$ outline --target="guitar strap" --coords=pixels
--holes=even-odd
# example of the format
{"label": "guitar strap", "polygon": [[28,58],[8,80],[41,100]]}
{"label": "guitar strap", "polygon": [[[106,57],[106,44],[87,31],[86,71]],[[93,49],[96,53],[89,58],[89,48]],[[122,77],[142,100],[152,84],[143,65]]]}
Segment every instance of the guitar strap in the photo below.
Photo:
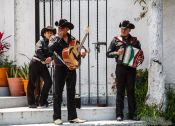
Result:
{"label": "guitar strap", "polygon": [[[66,65],[62,58],[54,51],[55,52],[53,52],[56,57],[64,64]],[[51,40],[52,45],[51,43],[52,46],[55,42],[58,42],[58,44],[61,40],[60,38],[59,41],[57,41],[58,38],[56,36],[55,38]]]}
{"label": "guitar strap", "polygon": [[129,45],[124,41],[123,40],[121,36],[115,36],[117,37],[113,37],[120,42],[125,45]]}
{"label": "guitar strap", "polygon": [[66,65],[66,64],[58,54],[54,51],[54,55],[64,64]]}

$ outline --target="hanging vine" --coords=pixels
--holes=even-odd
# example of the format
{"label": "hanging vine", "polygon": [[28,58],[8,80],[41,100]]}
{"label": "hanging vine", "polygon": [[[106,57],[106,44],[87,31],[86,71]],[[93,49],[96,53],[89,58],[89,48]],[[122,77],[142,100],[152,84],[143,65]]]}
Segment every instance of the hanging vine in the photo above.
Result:
{"label": "hanging vine", "polygon": [[134,0],[134,4],[138,4],[137,3],[142,7],[142,9],[138,17],[134,18],[135,21],[138,21],[145,17],[148,11],[148,7],[147,0]]}

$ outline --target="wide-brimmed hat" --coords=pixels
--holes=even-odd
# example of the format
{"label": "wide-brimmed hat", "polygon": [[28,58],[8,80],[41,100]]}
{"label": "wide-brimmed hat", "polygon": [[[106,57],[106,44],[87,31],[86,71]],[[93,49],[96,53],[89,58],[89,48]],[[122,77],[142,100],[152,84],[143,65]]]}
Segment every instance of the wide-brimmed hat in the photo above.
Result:
{"label": "wide-brimmed hat", "polygon": [[135,27],[135,25],[131,23],[129,22],[131,21],[125,20],[119,24],[119,28],[125,28],[134,29]]}
{"label": "wide-brimmed hat", "polygon": [[61,27],[66,27],[70,29],[71,31],[74,27],[74,25],[70,22],[69,22],[65,19],[60,19],[59,22],[57,20],[55,23],[56,26]]}
{"label": "wide-brimmed hat", "polygon": [[41,36],[44,37],[44,33],[49,31],[53,32],[54,36],[56,33],[56,29],[50,26],[48,26],[46,27],[41,30]]}

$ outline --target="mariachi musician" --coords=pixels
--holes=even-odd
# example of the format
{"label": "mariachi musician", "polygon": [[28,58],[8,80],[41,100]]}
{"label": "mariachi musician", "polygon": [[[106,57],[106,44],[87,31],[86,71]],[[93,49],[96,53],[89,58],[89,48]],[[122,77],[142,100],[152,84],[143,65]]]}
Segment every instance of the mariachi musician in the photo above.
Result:
{"label": "mariachi musician", "polygon": [[[125,20],[119,24],[119,28],[121,28],[121,35],[113,38],[113,39],[108,49],[107,53],[107,57],[111,58],[115,58],[117,63],[116,68],[116,72],[115,70],[116,76],[117,95],[116,104],[116,118],[118,121],[122,121],[123,119],[124,98],[125,92],[125,88],[127,92],[128,104],[128,109],[129,113],[128,115],[128,119],[135,120],[137,119],[136,112],[136,108],[135,91],[135,87],[136,71],[136,67],[141,63],[142,63],[144,58],[140,43],[137,39],[137,38],[130,35],[130,31],[135,28],[135,25],[131,23],[127,20]],[[137,57],[130,57],[130,59],[137,59],[133,62],[136,64],[130,66],[125,64],[124,64],[122,60],[125,54],[126,53],[132,54],[129,52],[125,52],[127,47],[131,47],[137,49],[135,50],[139,50],[137,54]],[[133,52],[131,53],[134,54]]]}
{"label": "mariachi musician", "polygon": [[[58,23],[57,21],[55,24],[58,28],[58,37],[56,38],[56,42],[53,42],[53,45],[50,46],[50,51],[54,53],[56,57],[54,60],[55,62],[55,87],[53,97],[54,102],[53,107],[54,112],[53,117],[54,123],[57,125],[62,124],[61,115],[61,109],[62,97],[63,89],[66,81],[67,91],[67,102],[68,114],[68,118],[69,122],[74,123],[82,123],[86,121],[84,120],[82,120],[77,117],[76,107],[75,102],[75,96],[76,76],[76,66],[72,65],[64,60],[63,55],[63,51],[68,48],[74,46],[78,41],[72,36],[67,32],[75,27],[74,26],[71,22],[69,22],[65,19],[60,19]],[[85,48],[81,48],[80,53],[80,57],[84,57],[86,54],[86,50]]]}
{"label": "mariachi musician", "polygon": [[[39,40],[36,44],[35,49],[35,53],[30,63],[29,68],[29,79],[27,91],[27,96],[29,108],[36,108],[38,105],[38,103],[40,107],[48,107],[48,103],[47,99],[48,97],[48,93],[51,87],[52,83],[52,81],[47,67],[46,64],[49,64],[51,60],[50,61],[52,54],[53,53],[49,52],[49,46],[48,48],[49,43],[49,39],[50,41],[52,35],[56,34],[56,29],[54,29],[50,26],[46,26],[48,27],[42,29],[41,32],[42,39]],[[41,94],[37,94],[41,96],[39,96],[39,101],[36,100],[34,94],[34,90],[36,86],[36,84],[40,78],[40,77],[43,79],[44,83],[43,88],[42,86]],[[38,86],[39,88],[41,87],[39,86]]]}

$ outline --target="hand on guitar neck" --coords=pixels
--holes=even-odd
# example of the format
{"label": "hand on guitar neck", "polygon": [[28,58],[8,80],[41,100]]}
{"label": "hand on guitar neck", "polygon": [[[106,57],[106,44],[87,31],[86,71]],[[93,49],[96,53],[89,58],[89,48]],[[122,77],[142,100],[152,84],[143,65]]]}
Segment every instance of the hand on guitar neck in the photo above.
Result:
{"label": "hand on guitar neck", "polygon": [[85,58],[83,57],[85,57],[87,52],[86,51],[83,47],[80,52],[81,57]]}

